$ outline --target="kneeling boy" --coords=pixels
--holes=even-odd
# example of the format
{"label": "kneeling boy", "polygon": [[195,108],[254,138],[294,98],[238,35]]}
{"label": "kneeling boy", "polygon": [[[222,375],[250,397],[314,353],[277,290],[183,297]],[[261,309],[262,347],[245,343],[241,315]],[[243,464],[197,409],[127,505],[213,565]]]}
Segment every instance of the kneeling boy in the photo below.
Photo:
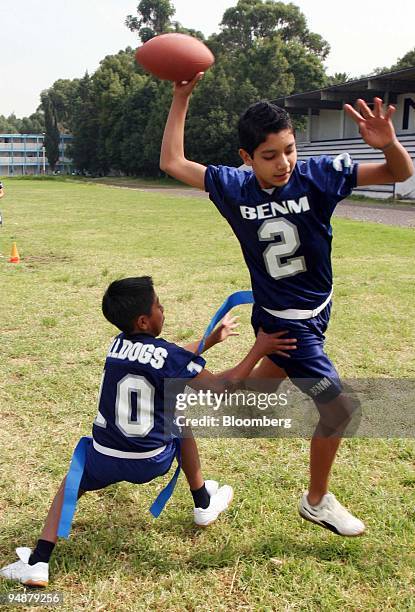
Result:
{"label": "kneeling boy", "polygon": [[[151,278],[147,276],[120,280],[111,283],[104,296],[102,306],[104,316],[121,330],[111,346],[107,355],[99,396],[98,413],[93,426],[93,436],[88,446],[85,466],[79,489],[79,497],[86,491],[98,490],[122,481],[138,484],[146,483],[168,472],[178,451],[194,502],[194,521],[199,527],[213,523],[232,501],[233,491],[229,485],[220,486],[216,481],[203,479],[196,442],[192,436],[183,438],[179,446],[167,423],[164,386],[166,379],[192,379],[199,387],[219,389],[223,377],[230,383],[247,377],[258,361],[268,354],[276,352],[287,355],[286,351],[295,348],[295,341],[281,337],[285,332],[271,334],[259,333],[250,351],[240,363],[225,373],[214,375],[205,369],[205,360],[196,354],[198,343],[192,343],[183,348],[158,337],[162,330],[164,319],[163,308],[154,290]],[[52,503],[42,532],[34,550],[27,547],[16,548],[19,561],[0,569],[0,576],[31,586],[45,587],[48,583],[48,564],[56,542],[64,495],[65,478]],[[236,322],[230,318],[225,318],[220,326],[206,339],[205,350],[235,333]]]}

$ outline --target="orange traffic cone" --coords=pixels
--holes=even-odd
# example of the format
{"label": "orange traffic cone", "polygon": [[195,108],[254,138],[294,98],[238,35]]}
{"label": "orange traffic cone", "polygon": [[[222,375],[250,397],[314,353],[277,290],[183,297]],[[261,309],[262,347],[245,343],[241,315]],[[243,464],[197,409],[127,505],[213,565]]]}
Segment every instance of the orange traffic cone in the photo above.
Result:
{"label": "orange traffic cone", "polygon": [[20,258],[15,241],[12,246],[11,255],[9,261],[9,263],[18,263],[20,262]]}

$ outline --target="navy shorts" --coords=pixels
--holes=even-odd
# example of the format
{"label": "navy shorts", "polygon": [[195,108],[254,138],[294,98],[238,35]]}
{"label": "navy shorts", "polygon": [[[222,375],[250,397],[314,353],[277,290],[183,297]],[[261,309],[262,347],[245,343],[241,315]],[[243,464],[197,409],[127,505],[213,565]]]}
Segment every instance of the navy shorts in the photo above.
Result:
{"label": "navy shorts", "polygon": [[154,457],[143,459],[128,459],[112,457],[102,454],[94,449],[91,438],[88,444],[85,467],[79,488],[85,491],[91,491],[101,489],[118,482],[125,481],[136,484],[141,484],[149,482],[158,477],[167,473],[170,469],[177,452],[177,445],[173,442],[168,443],[165,449],[158,455]]}
{"label": "navy shorts", "polygon": [[268,333],[284,330],[288,331],[285,337],[297,339],[297,349],[290,351],[290,359],[274,354],[268,356],[275,364],[284,369],[292,382],[302,391],[318,402],[325,403],[330,401],[341,393],[342,387],[339,376],[333,364],[324,350],[325,332],[329,322],[331,307],[331,302],[314,318],[297,320],[279,318],[272,315],[259,306],[254,304],[251,321],[256,335],[260,327]]}

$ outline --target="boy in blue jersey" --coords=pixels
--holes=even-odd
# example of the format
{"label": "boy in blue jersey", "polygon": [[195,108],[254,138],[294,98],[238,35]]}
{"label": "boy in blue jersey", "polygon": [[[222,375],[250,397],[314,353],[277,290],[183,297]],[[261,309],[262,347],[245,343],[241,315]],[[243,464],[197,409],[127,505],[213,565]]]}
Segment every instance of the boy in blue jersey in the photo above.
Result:
{"label": "boy in blue jersey", "polygon": [[345,111],[359,125],[360,133],[367,144],[384,152],[385,162],[354,164],[347,152],[335,158],[321,156],[302,162],[297,161],[295,136],[289,115],[282,109],[265,101],[253,104],[239,120],[240,155],[248,170],[222,166],[205,166],[186,159],[184,149],[184,125],[191,92],[204,73],[199,73],[190,83],[175,83],[173,99],[163,138],[160,162],[160,168],[177,179],[208,192],[212,201],[231,226],[240,244],[250,274],[255,301],[251,322],[256,334],[260,327],[269,332],[285,329],[298,340],[297,349],[290,360],[278,354],[265,358],[255,373],[255,377],[280,379],[287,374],[294,383],[314,400],[320,415],[319,423],[311,442],[309,487],[300,500],[299,511],[302,517],[341,535],[350,536],[363,534],[364,524],[349,513],[328,490],[329,474],[343,433],[352,416],[353,406],[344,394],[336,369],[324,351],[324,334],[329,321],[332,291],[331,247],[332,235],[330,220],[337,203],[350,194],[354,187],[403,181],[413,175],[414,169],[410,156],[397,140],[391,118],[395,110],[391,105],[384,111],[381,98],[374,98],[373,110],[362,100],[358,100],[359,112],[349,105],[345,105]]}
{"label": "boy in blue jersey", "polygon": [[[138,277],[115,281],[107,288],[102,305],[104,316],[122,331],[111,344],[107,356],[98,399],[98,413],[93,426],[93,435],[88,447],[85,467],[79,488],[79,497],[86,491],[98,490],[121,481],[139,484],[148,482],[168,472],[175,457],[180,453],[181,466],[186,476],[194,502],[194,522],[200,526],[208,526],[229,506],[233,496],[233,489],[228,485],[220,486],[216,481],[203,479],[197,447],[194,439],[188,430],[179,445],[171,424],[172,408],[166,407],[165,382],[169,379],[189,379],[200,388],[221,390],[248,376],[256,364],[266,355],[276,351],[283,355],[295,348],[295,339],[281,338],[286,332],[267,334],[261,331],[251,349],[241,362],[228,371],[215,375],[205,370],[205,360],[196,353],[200,342],[192,343],[182,348],[159,337],[164,323],[163,308],[156,294],[150,277]],[[45,587],[48,583],[48,564],[56,542],[64,495],[65,478],[51,505],[43,530],[34,550],[24,546],[16,549],[19,560],[1,569],[0,576],[31,586]],[[235,334],[236,320],[226,316],[221,323],[206,340],[205,350]]]}

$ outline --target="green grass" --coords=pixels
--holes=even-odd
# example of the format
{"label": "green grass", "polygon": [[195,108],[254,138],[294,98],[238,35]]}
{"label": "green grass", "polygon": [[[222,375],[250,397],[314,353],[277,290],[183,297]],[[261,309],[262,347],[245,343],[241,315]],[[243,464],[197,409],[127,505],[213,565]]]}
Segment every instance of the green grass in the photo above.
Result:
{"label": "green grass", "polygon": [[[201,440],[200,447],[206,476],[228,482],[235,487],[235,502],[226,516],[208,530],[196,530],[192,523],[192,503],[183,478],[163,515],[154,522],[147,509],[166,479],[140,487],[124,484],[87,496],[80,502],[70,541],[60,541],[51,561],[51,590],[64,591],[64,610],[314,610],[414,610],[414,442],[409,440],[345,440],[334,469],[332,489],[368,526],[367,536],[359,539],[343,539],[300,521],[296,511],[297,498],[307,482],[308,440],[292,440]],[[113,278],[151,273],[166,311],[165,338],[179,342],[200,335],[213,312],[230,292],[249,287],[248,276],[235,237],[211,204],[205,200],[146,193],[75,181],[8,181],[6,197],[0,202],[5,224],[0,231],[1,316],[0,375],[1,434],[0,505],[2,520],[0,542],[0,564],[12,561],[15,546],[35,543],[52,496],[65,472],[76,440],[90,431],[105,352],[115,331],[100,315],[101,294]],[[344,377],[413,377],[415,373],[413,283],[414,231],[407,229],[336,219],[334,225],[335,308],[328,336],[328,351]],[[248,306],[240,309],[243,333],[208,353],[208,365],[213,371],[232,365],[252,342]],[[12,242],[16,241],[23,261],[18,265],[7,264]],[[2,581],[0,592],[19,590],[19,586]]]}

